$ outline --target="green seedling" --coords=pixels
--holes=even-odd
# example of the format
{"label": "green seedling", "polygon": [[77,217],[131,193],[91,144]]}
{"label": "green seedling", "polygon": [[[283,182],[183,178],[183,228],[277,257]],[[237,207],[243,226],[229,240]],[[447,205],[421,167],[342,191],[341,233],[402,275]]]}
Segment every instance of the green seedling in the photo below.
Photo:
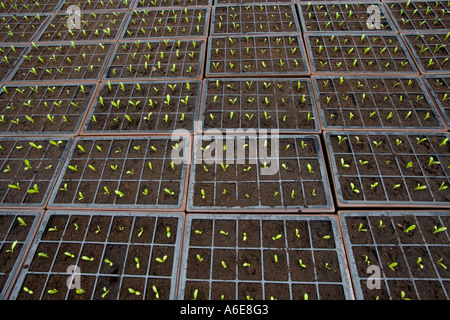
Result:
{"label": "green seedling", "polygon": [[161,258],[158,258],[157,256],[156,260],[157,262],[162,263],[166,261],[167,259],[167,255],[165,255]]}
{"label": "green seedling", "polygon": [[434,226],[434,230],[433,233],[445,232],[444,231],[446,230],[448,229],[446,227],[442,227],[438,228],[437,226]]}
{"label": "green seedling", "polygon": [[392,263],[388,266],[391,270],[395,272],[395,267],[399,265],[398,264],[397,262],[394,262]]}
{"label": "green seedling", "polygon": [[278,240],[283,236],[280,234],[277,235],[272,237],[272,240],[276,241],[274,240]]}
{"label": "green seedling", "polygon": [[422,263],[423,262],[421,258],[422,257],[418,257],[416,261],[416,265],[421,269],[425,268],[424,267]]}
{"label": "green seedling", "polygon": [[38,185],[37,184],[33,184],[35,185],[31,188],[27,190],[28,193],[33,194],[39,193]]}

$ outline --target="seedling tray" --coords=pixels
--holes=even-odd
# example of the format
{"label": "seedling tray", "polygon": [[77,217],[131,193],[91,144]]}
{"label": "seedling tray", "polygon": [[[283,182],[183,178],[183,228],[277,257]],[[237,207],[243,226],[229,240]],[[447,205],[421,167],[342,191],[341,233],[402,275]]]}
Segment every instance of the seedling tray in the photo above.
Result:
{"label": "seedling tray", "polygon": [[245,4],[249,3],[256,4],[263,3],[261,4],[269,3],[280,4],[280,3],[284,4],[288,3],[286,4],[294,3],[294,1],[292,0],[245,0],[213,0],[214,4],[235,4],[233,5],[241,4]]}
{"label": "seedling tray", "polygon": [[342,77],[336,76],[330,77],[314,76],[313,81],[317,97],[322,126],[324,130],[358,130],[421,131],[444,131],[445,127],[440,115],[428,93],[425,86],[419,77],[398,77],[378,76],[352,77],[348,76]]}
{"label": "seedling tray", "polygon": [[[8,289],[14,281],[23,258],[26,254],[35,232],[39,224],[41,212],[15,211],[0,211],[0,218],[1,223],[0,232],[0,254],[2,263],[0,269],[0,299],[4,299],[7,295]],[[18,218],[23,219],[19,222]]]}
{"label": "seedling tray", "polygon": [[85,134],[96,134],[100,135],[129,133],[142,134],[168,134],[175,130],[182,129],[193,133],[196,119],[197,121],[202,87],[202,82],[194,81],[169,81],[117,82],[103,83],[97,95],[93,106],[88,116],[84,129]]}
{"label": "seedling tray", "polygon": [[424,77],[424,80],[428,87],[433,98],[437,105],[440,109],[443,116],[446,121],[448,127],[450,128],[450,105],[449,100],[447,97],[450,90],[450,76],[443,76],[441,77]]}
{"label": "seedling tray", "polygon": [[443,32],[433,31],[434,32],[427,31],[429,32],[421,32],[417,34],[404,34],[403,36],[410,49],[419,69],[422,74],[447,74],[450,70],[450,63],[449,59],[450,53],[449,49],[450,43],[450,38],[447,31]]}
{"label": "seedling tray", "polygon": [[188,8],[202,6],[207,7],[211,6],[212,0],[165,0],[167,1],[161,0],[139,0],[134,3],[134,9],[151,8],[170,8],[177,7]]}
{"label": "seedling tray", "polygon": [[77,84],[53,85],[50,86],[46,85],[6,85],[1,89],[0,98],[0,127],[1,135],[40,135],[45,134],[62,136],[73,134],[79,130],[79,127],[96,88],[95,84],[91,83],[84,83],[83,86]]}
{"label": "seedling tray", "polygon": [[20,59],[26,48],[25,46],[18,46],[14,45],[10,46],[4,45],[0,45],[0,83],[4,81],[9,74],[14,68],[17,64]]}
{"label": "seedling tray", "polygon": [[0,161],[1,165],[0,178],[0,207],[7,208],[22,208],[29,207],[37,210],[44,207],[48,199],[51,189],[64,160],[70,145],[71,140],[67,138],[52,138],[32,137],[14,138],[2,137],[0,141],[1,148],[0,153]]}
{"label": "seedling tray", "polygon": [[94,43],[75,42],[72,44],[56,43],[41,45],[30,46],[16,68],[9,77],[8,81],[11,82],[50,81],[82,81],[93,81],[98,79],[102,73],[106,62],[113,46],[111,43],[98,44]]}
{"label": "seedling tray", "polygon": [[[128,213],[109,212],[103,213],[88,211],[48,211],[44,218],[11,295],[9,300],[131,300],[156,300],[155,286],[161,300],[173,300],[176,296],[178,266],[184,223],[184,214]],[[68,289],[68,283],[73,285],[72,289]],[[75,274],[78,279],[69,279]],[[33,292],[25,291],[25,287]],[[135,291],[130,292],[129,287]],[[78,281],[79,287],[75,287]],[[83,292],[77,290],[82,288]]]}
{"label": "seedling tray", "polygon": [[81,11],[94,12],[107,11],[130,10],[134,4],[134,0],[114,0],[110,1],[94,0],[81,2],[81,4],[79,0],[64,0],[66,1],[61,1],[61,5],[58,7],[57,11],[67,12],[69,6],[74,5],[78,5]]}
{"label": "seedling tray", "polygon": [[278,135],[274,132],[256,135],[256,131],[226,133],[228,134],[223,136],[215,131],[206,133],[202,136],[195,136],[193,148],[194,155],[190,175],[188,201],[186,210],[190,212],[272,212],[276,213],[285,212],[305,213],[312,212],[316,213],[333,212],[334,208],[324,160],[320,142],[318,136],[308,135]]}
{"label": "seedling tray", "polygon": [[[323,32],[327,33],[334,32],[358,32],[356,33],[366,32],[383,33],[396,32],[397,30],[387,14],[382,4],[377,2],[369,2],[357,3],[345,1],[333,1],[329,2],[319,1],[308,2],[304,1],[300,1],[297,5],[298,7],[302,29],[306,32]],[[379,20],[375,24],[370,18],[374,14],[379,14]]]}
{"label": "seedling tray", "polygon": [[296,11],[294,5],[279,4],[275,5],[259,4],[250,4],[246,5],[216,5],[212,7],[211,28],[211,35],[221,35],[244,34],[249,35],[253,34],[278,33],[299,33],[301,30],[299,25]]}
{"label": "seedling tray", "polygon": [[444,133],[419,133],[404,132],[400,133],[384,132],[354,132],[349,134],[340,132],[325,132],[325,139],[337,200],[339,207],[375,207],[432,208],[449,207],[450,200],[448,191],[450,166],[450,145],[448,141],[449,135]]}
{"label": "seedling tray", "polygon": [[0,43],[10,43],[16,45],[23,44],[27,44],[32,41],[43,25],[49,17],[49,14],[43,14],[32,13],[28,14],[0,14]]}
{"label": "seedling tray", "polygon": [[244,77],[268,77],[280,76],[287,77],[302,76],[309,75],[309,68],[307,58],[301,37],[297,35],[270,35],[244,36],[210,37],[208,43],[206,69],[205,77],[215,77],[219,76],[226,77],[235,76]]}
{"label": "seedling tray", "polygon": [[[37,41],[46,42],[66,42],[79,41],[84,42],[89,41],[100,42],[113,41],[118,39],[124,23],[128,16],[127,13],[118,11],[116,12],[100,12],[98,13],[94,12],[80,13],[79,17],[80,28],[76,28],[76,20],[70,21],[71,14],[54,14],[37,38]],[[67,27],[72,25],[72,30]]]}
{"label": "seedling tray", "polygon": [[208,36],[210,12],[210,8],[197,8],[149,10],[133,11],[129,16],[127,24],[122,33],[122,39],[139,39],[158,38],[170,39],[177,38],[194,38],[192,37],[204,38]]}
{"label": "seedling tray", "polygon": [[59,4],[60,0],[47,0],[39,1],[38,3],[34,2],[30,3],[27,1],[20,2],[20,3],[10,0],[5,1],[3,6],[0,6],[0,14],[19,14],[42,13],[50,13],[54,11]]}
{"label": "seedling tray", "polygon": [[186,175],[190,149],[190,136],[175,135],[171,138],[157,137],[127,138],[123,137],[76,138],[51,196],[48,207],[53,209],[62,208],[90,208],[110,210],[134,209],[138,211],[147,211],[151,209],[157,211],[175,211],[184,210],[187,180]]}
{"label": "seedling tray", "polygon": [[449,263],[450,239],[446,228],[450,227],[449,212],[417,211],[379,212],[365,211],[358,212],[340,212],[339,215],[346,249],[355,291],[356,298],[368,300],[380,299],[401,300],[449,300],[449,287],[450,273],[447,267]]}
{"label": "seedling tray", "polygon": [[333,216],[295,216],[235,215],[227,216],[211,214],[205,215],[195,215],[189,214],[186,218],[186,228],[180,273],[179,300],[190,300],[194,298],[194,293],[197,289],[196,300],[246,300],[250,299],[261,300],[274,298],[280,300],[353,299],[353,294],[346,267],[345,253],[342,245],[337,222]]}
{"label": "seedling tray", "polygon": [[107,67],[104,77],[106,79],[113,79],[132,80],[136,79],[147,80],[150,78],[160,79],[175,78],[180,78],[198,79],[203,73],[203,60],[206,41],[197,39],[193,40],[173,40],[166,39],[157,41],[119,41],[116,45],[112,58]]}
{"label": "seedling tray", "polygon": [[323,34],[305,34],[305,39],[310,57],[312,72],[316,74],[322,74],[327,73],[340,75],[348,73],[354,75],[363,73],[365,75],[396,74],[417,74],[417,70],[408,50],[399,35],[394,34],[384,35],[362,33],[358,34],[354,33],[337,33],[331,36]]}
{"label": "seedling tray", "polygon": [[261,130],[274,129],[288,133],[317,133],[320,129],[319,119],[316,108],[313,90],[309,79],[294,80],[270,78],[262,80],[258,78],[236,78],[224,80],[211,78],[204,81],[204,92],[202,102],[201,117],[202,131],[210,129],[218,129],[222,131],[229,129],[250,129]]}
{"label": "seedling tray", "polygon": [[446,15],[450,7],[445,1],[415,1],[411,2],[403,1],[397,1],[393,2],[383,2],[388,11],[391,15],[397,27],[400,32],[408,32],[413,33],[425,30],[447,30],[450,26],[450,21]]}

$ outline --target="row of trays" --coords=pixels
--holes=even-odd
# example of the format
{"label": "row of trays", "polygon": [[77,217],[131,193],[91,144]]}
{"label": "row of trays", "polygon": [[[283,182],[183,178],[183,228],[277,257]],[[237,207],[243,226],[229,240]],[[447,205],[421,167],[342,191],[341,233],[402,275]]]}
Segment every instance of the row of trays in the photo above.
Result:
{"label": "row of trays", "polygon": [[374,211],[340,212],[337,216],[279,215],[241,215],[158,213],[137,214],[128,212],[52,211],[43,212],[5,211],[0,215],[2,226],[0,230],[3,263],[0,267],[1,299],[36,300],[74,300],[83,299],[106,300],[175,300],[232,300],[270,299],[287,300],[348,299],[383,300],[448,300],[450,294],[448,263],[450,239],[447,228],[450,222],[449,212],[417,211]]}
{"label": "row of trays", "polygon": [[450,146],[448,133],[376,132],[326,132],[323,137],[315,135],[238,134],[226,134],[210,131],[200,136],[178,133],[168,137],[80,137],[73,141],[69,138],[2,138],[0,143],[1,179],[0,199],[2,207],[120,209],[203,212],[213,210],[225,212],[334,212],[335,208],[366,207],[382,207],[441,208],[449,205]]}
{"label": "row of trays", "polygon": [[55,135],[64,136],[85,135],[170,135],[174,130],[190,133],[199,133],[211,130],[276,131],[289,134],[295,133],[314,134],[330,130],[370,130],[432,132],[445,131],[450,123],[450,108],[448,94],[450,81],[448,76],[421,77],[389,76],[378,77],[374,76],[314,76],[311,80],[307,78],[294,79],[278,78],[233,78],[225,79],[213,78],[202,81],[191,80],[163,81],[105,81],[98,85],[94,82],[78,83],[22,85],[7,84],[2,87],[0,95],[0,128],[2,136],[33,135]]}

